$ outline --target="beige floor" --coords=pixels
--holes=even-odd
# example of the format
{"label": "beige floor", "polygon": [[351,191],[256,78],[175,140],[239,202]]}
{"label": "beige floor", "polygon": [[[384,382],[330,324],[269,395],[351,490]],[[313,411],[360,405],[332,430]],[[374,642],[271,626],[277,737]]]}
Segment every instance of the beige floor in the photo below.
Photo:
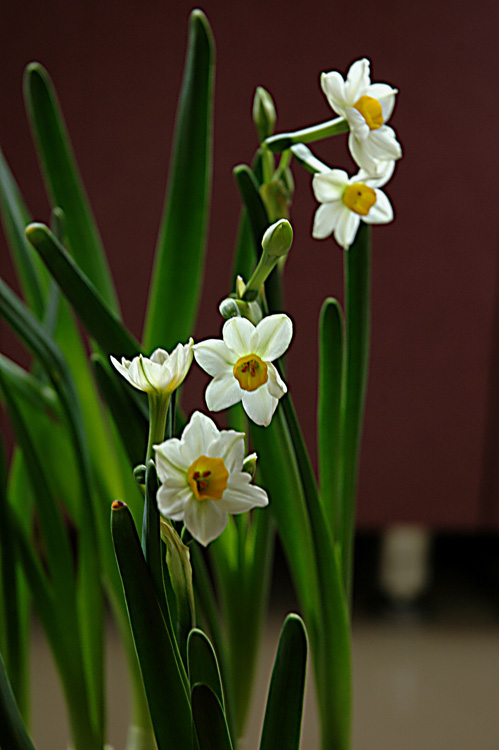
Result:
{"label": "beige floor", "polygon": [[[354,630],[354,673],[355,679],[354,750],[499,750],[499,624],[490,623],[490,618],[472,618],[473,624],[460,617],[457,624],[418,624],[414,622],[373,621],[361,620],[356,622]],[[66,750],[67,727],[61,696],[43,637],[35,628],[33,671],[34,684],[33,703],[33,726],[37,750]],[[109,714],[110,740],[116,750],[124,750],[128,709],[126,674],[117,637],[111,628],[109,635]],[[269,670],[276,645],[279,621],[273,618],[263,649],[253,712],[245,750],[258,749],[257,741]],[[309,681],[302,740],[302,750],[315,750],[319,745],[311,685]]]}

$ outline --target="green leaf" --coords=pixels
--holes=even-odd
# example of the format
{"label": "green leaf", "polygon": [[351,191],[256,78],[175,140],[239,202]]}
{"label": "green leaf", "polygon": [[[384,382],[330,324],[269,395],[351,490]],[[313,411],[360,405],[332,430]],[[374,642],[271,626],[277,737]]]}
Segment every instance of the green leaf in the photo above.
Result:
{"label": "green leaf", "polygon": [[191,702],[199,746],[199,750],[233,750],[233,746],[231,741],[225,716],[219,700],[211,688],[204,684],[195,684],[192,690]]}
{"label": "green leaf", "polygon": [[41,381],[35,376],[4,355],[0,354],[0,372],[2,375],[16,392],[20,396],[38,410],[48,412],[53,416],[59,413],[59,405],[54,390],[49,386]]}
{"label": "green leaf", "polygon": [[224,699],[220,673],[217,660],[214,649],[207,635],[201,630],[195,628],[190,631],[187,645],[189,678],[191,686],[198,684],[209,686],[218,699],[223,709],[224,705]]}
{"label": "green leaf", "polygon": [[235,167],[233,170],[234,177],[244,206],[246,210],[247,216],[252,234],[256,257],[258,258],[261,253],[261,243],[263,235],[270,224],[265,207],[260,195],[258,183],[251,169],[246,165],[242,164]]}
{"label": "green leaf", "polygon": [[270,684],[260,745],[260,750],[299,750],[307,656],[307,638],[304,623],[297,614],[289,614],[286,619],[282,629]]}
{"label": "green leaf", "polygon": [[340,410],[342,388],[344,323],[341,306],[335,298],[329,298],[324,301],[321,311],[319,327],[319,374],[317,419],[318,429],[318,449],[320,488],[326,518],[334,538],[338,529],[339,488],[341,436]]}
{"label": "green leaf", "polygon": [[142,673],[152,721],[159,750],[188,750],[193,747],[192,718],[186,686],[188,681],[182,665],[178,660],[157,598],[154,584],[142,551],[132,516],[124,503],[113,502],[111,516],[111,526],[116,555],[120,571],[134,639]]}
{"label": "green leaf", "polygon": [[48,286],[48,277],[41,263],[27,241],[25,235],[25,227],[32,220],[23,201],[19,190],[0,149],[0,209],[6,237],[10,247],[12,257],[20,283],[23,295],[36,316],[41,319],[43,315],[45,302]]}
{"label": "green leaf", "polygon": [[59,206],[65,214],[66,231],[72,253],[82,270],[95,286],[108,306],[116,312],[119,310],[118,303],[111,276],[100,238],[76,164],[71,144],[52,82],[46,70],[38,63],[31,63],[26,68],[24,80],[24,91],[26,106],[45,181],[53,207]]}
{"label": "green leaf", "polygon": [[35,750],[22,719],[10,684],[7,675],[3,661],[0,654],[0,747],[10,750]]}
{"label": "green leaf", "polygon": [[169,350],[180,341],[187,341],[192,334],[199,301],[203,270],[211,178],[212,126],[212,97],[214,73],[214,45],[210,27],[204,13],[195,9],[190,16],[188,49],[179,104],[168,184],[168,190],[156,254],[144,334],[144,346],[147,352],[159,346]]}
{"label": "green leaf", "polygon": [[345,377],[342,393],[342,469],[340,495],[342,499],[341,516],[343,574],[348,600],[351,596],[353,547],[356,507],[356,497],[359,460],[369,359],[370,331],[370,226],[362,221],[354,242],[344,254],[346,345]]}
{"label": "green leaf", "polygon": [[80,269],[48,227],[39,223],[31,223],[26,230],[27,238],[40,255],[50,272],[69,301],[86,329],[107,354],[113,353],[121,356],[134,357],[138,352],[141,346],[124,327],[118,318],[101,296],[96,288]]}

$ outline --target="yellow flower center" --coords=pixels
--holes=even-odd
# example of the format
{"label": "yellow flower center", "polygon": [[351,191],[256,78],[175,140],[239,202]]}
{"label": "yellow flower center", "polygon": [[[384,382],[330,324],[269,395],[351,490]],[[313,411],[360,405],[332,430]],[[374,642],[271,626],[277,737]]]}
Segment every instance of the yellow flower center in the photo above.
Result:
{"label": "yellow flower center", "polygon": [[257,354],[251,354],[243,356],[237,361],[233,368],[233,373],[239,384],[242,389],[248,391],[254,391],[266,383],[268,379],[267,365]]}
{"label": "yellow flower center", "polygon": [[342,201],[347,208],[361,216],[366,216],[372,207],[377,202],[376,193],[374,189],[362,183],[355,183],[347,186],[343,194]]}
{"label": "yellow flower center", "polygon": [[188,468],[187,475],[187,479],[196,499],[200,501],[209,499],[212,500],[220,500],[227,486],[227,482],[229,474],[222,458],[213,458],[202,455]]}
{"label": "yellow flower center", "polygon": [[353,106],[357,109],[364,118],[371,131],[380,128],[384,123],[381,103],[376,99],[367,95],[363,95]]}

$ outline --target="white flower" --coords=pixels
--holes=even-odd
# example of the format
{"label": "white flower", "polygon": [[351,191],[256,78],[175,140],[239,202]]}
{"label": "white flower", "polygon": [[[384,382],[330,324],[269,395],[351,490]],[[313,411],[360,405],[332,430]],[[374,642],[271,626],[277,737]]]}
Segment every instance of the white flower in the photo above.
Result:
{"label": "white flower", "polygon": [[184,380],[192,362],[193,354],[193,340],[192,337],[186,345],[178,344],[171,354],[159,348],[154,351],[149,359],[140,354],[130,361],[124,358],[119,362],[112,355],[110,358],[113,365],[135,388],[150,394],[168,394],[173,392]]}
{"label": "white flower", "polygon": [[386,125],[393,111],[397,90],[384,83],[370,84],[369,60],[364,58],[353,63],[349,70],[346,82],[338,71],[321,74],[321,85],[330,105],[335,112],[347,120],[350,128],[349,145],[352,156],[357,164],[372,174],[377,172],[379,162],[395,160],[401,157],[402,151],[393,129]]}
{"label": "white flower", "polygon": [[350,178],[344,170],[335,169],[315,174],[312,183],[315,196],[321,204],[315,214],[312,234],[315,239],[324,239],[334,232],[334,236],[339,245],[346,249],[352,244],[361,220],[367,223],[374,224],[389,223],[393,218],[393,210],[387,195],[378,188],[387,182],[393,171],[394,162],[385,162],[383,174],[375,178],[360,170],[356,176]]}
{"label": "white flower", "polygon": [[207,387],[205,397],[207,406],[210,411],[220,411],[241,401],[247,414],[256,424],[268,426],[271,420],[279,399],[286,393],[287,389],[272,361],[280,357],[287,349],[291,341],[293,330],[291,319],[286,314],[275,314],[263,318],[256,326],[245,318],[230,318],[223,326],[223,341],[212,339],[194,345],[194,356],[198,364],[210,375],[214,378]]}
{"label": "white flower", "polygon": [[222,533],[227,523],[227,513],[236,514],[248,511],[255,506],[262,507],[268,505],[268,496],[264,490],[251,484],[251,476],[242,470],[245,450],[244,434],[232,430],[220,431],[210,418],[199,412],[194,412],[180,439],[174,438],[155,446],[157,470],[161,485],[157,493],[158,508],[164,516],[176,521],[182,521],[194,538],[205,546]]}

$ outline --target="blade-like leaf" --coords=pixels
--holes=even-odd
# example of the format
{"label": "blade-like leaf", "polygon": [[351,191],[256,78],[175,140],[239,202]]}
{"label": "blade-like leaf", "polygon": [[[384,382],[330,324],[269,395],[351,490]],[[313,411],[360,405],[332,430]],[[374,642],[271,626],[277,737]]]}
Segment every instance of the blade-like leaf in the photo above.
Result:
{"label": "blade-like leaf", "polygon": [[182,666],[178,661],[156,595],[154,584],[142,552],[139,540],[132,516],[124,503],[114,502],[111,516],[111,526],[116,555],[122,579],[133,635],[142,673],[152,721],[159,750],[188,750],[193,747],[192,716],[186,689],[187,679]]}
{"label": "blade-like leaf", "polygon": [[270,684],[260,745],[260,750],[299,750],[305,680],[307,652],[307,638],[304,623],[297,614],[289,614],[286,619],[282,629]]}
{"label": "blade-like leaf", "polygon": [[189,41],[182,88],[177,116],[175,136],[168,182],[168,191],[156,253],[151,293],[149,298],[143,344],[147,352],[159,346],[170,350],[179,341],[187,341],[192,334],[199,300],[204,260],[204,253],[211,179],[212,125],[212,96],[214,72],[214,43],[207,19],[201,11],[195,9],[190,16]]}
{"label": "blade-like leaf", "polygon": [[191,697],[193,714],[199,745],[199,750],[233,750],[233,748],[225,716],[219,700],[211,688],[204,684],[196,684],[193,688]]}
{"label": "blade-like leaf", "polygon": [[66,231],[72,253],[81,268],[98,290],[104,300],[115,313],[119,309],[112,279],[99,235],[76,164],[71,144],[52,82],[46,70],[38,63],[31,63],[26,68],[24,82],[24,90],[26,106],[42,169],[52,205],[61,207],[65,215]]}
{"label": "blade-like leaf", "polygon": [[31,220],[27,209],[24,204],[18,187],[0,149],[0,211],[6,236],[24,297],[36,316],[41,320],[44,310],[44,303],[48,286],[48,278],[46,272],[27,241],[24,232],[26,226]]}
{"label": "blade-like leaf", "polygon": [[342,392],[342,472],[340,488],[341,506],[343,575],[348,600],[351,594],[353,546],[356,506],[356,496],[359,460],[369,359],[370,321],[370,226],[361,221],[356,237],[348,252],[344,252],[345,316],[346,351],[345,356],[345,377]]}
{"label": "blade-like leaf", "polygon": [[127,331],[91,282],[80,269],[46,225],[32,222],[26,229],[27,238],[38,252],[85,327],[107,354],[112,353],[132,357],[138,353],[140,346],[132,335]]}
{"label": "blade-like leaf", "polygon": [[334,538],[337,533],[338,521],[339,485],[341,433],[340,414],[343,360],[343,317],[341,307],[336,299],[329,298],[324,301],[321,312],[319,327],[319,377],[317,418],[318,428],[318,449],[320,488],[326,518]]}
{"label": "blade-like leaf", "polygon": [[10,750],[34,750],[34,747],[23,722],[9,682],[3,661],[0,654],[0,747]]}
{"label": "blade-like leaf", "polygon": [[4,355],[0,354],[0,372],[10,384],[17,394],[29,403],[35,408],[41,411],[46,411],[54,415],[58,414],[59,405],[53,389],[26,370]]}
{"label": "blade-like leaf", "polygon": [[224,699],[220,673],[216,656],[212,645],[209,639],[203,631],[195,628],[190,632],[187,643],[189,679],[192,687],[197,683],[208,686],[214,693],[217,697],[223,709],[224,706]]}
{"label": "blade-like leaf", "polygon": [[247,215],[251,230],[256,256],[259,257],[261,253],[261,242],[263,235],[269,224],[267,213],[263,202],[260,195],[258,183],[252,171],[247,165],[242,164],[237,166],[233,170],[234,176],[243,204],[246,209]]}

